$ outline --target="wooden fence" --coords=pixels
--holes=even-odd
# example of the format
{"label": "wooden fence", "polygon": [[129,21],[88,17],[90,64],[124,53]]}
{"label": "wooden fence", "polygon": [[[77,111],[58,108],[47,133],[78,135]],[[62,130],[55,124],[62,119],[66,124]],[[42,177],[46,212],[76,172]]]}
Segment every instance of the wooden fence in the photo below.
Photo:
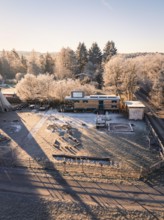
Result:
{"label": "wooden fence", "polygon": [[116,164],[112,165],[103,165],[102,163],[98,164],[86,164],[82,162],[80,163],[71,163],[63,161],[64,162],[57,162],[57,163],[50,161],[39,160],[39,161],[33,159],[25,160],[15,160],[4,158],[0,160],[0,167],[15,167],[31,169],[49,170],[55,172],[59,173],[63,175],[67,174],[74,175],[82,175],[94,177],[114,178],[125,179],[138,179],[142,177],[143,170],[139,168],[135,169],[128,168],[124,166],[117,166]]}

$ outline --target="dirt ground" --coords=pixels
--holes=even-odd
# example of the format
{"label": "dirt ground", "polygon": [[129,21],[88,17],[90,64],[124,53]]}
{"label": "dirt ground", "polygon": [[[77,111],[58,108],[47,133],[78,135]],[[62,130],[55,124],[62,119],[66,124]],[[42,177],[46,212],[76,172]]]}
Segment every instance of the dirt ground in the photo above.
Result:
{"label": "dirt ground", "polygon": [[[11,141],[4,141],[0,142],[0,158],[15,158],[19,160],[37,159],[55,162],[60,162],[52,156],[62,154],[76,156],[84,156],[107,157],[121,165],[136,168],[141,167],[148,168],[160,159],[158,150],[153,145],[149,143],[149,131],[144,121],[129,121],[125,115],[113,113],[109,114],[110,122],[113,123],[131,124],[133,131],[112,132],[104,128],[100,129],[96,129],[95,124],[96,115],[91,113],[60,113],[53,109],[44,112],[40,112],[35,110],[23,109],[25,110],[2,113],[0,115],[0,132],[2,136],[8,137]],[[18,187],[18,191],[11,189],[11,194],[9,189],[5,191],[0,189],[0,219],[73,219],[77,220],[84,219],[143,219],[147,220],[152,219],[163,219],[164,213],[160,209],[156,210],[150,208],[142,210],[136,208],[129,210],[104,205],[105,193],[105,188],[100,188],[97,190],[104,193],[101,200],[94,190],[93,181],[89,181],[86,189],[93,188],[93,195],[91,199],[96,202],[96,205],[91,204],[87,204],[87,194],[86,201],[82,206],[75,198],[72,202],[65,200],[54,201],[53,198],[46,199],[39,195],[34,197],[28,193],[20,193]],[[34,191],[34,184],[40,182],[44,185],[40,188],[44,188],[50,187],[50,183],[46,183],[42,181],[40,176],[37,176],[37,181],[27,177],[27,184],[22,189],[27,192],[31,187]],[[68,182],[73,180],[73,188],[80,180],[78,188],[84,190],[85,188],[81,187],[84,183],[84,177],[79,178],[71,177],[69,180],[64,177],[57,183],[68,187]],[[14,178],[7,170],[3,170],[8,182],[12,186]],[[57,194],[56,187],[56,183],[51,183],[51,187]],[[104,186],[108,187],[108,184],[112,184],[109,179]],[[123,183],[128,190],[127,181]],[[74,191],[70,191],[73,198],[74,198]],[[58,174],[54,174],[54,182]],[[17,181],[15,187],[22,182]],[[158,195],[162,198],[163,193]],[[145,198],[149,192],[146,191]],[[130,197],[134,195],[129,192]],[[151,204],[151,198],[149,194],[150,202]],[[115,192],[112,188],[111,192]],[[163,199],[161,201],[163,207]],[[111,197],[109,192],[109,199]],[[3,190],[5,185],[2,188]]]}
{"label": "dirt ground", "polygon": [[[155,213],[156,218],[147,211],[143,211],[137,210],[130,211],[118,209],[111,209],[108,207],[94,206],[90,206],[87,208],[91,211],[87,211],[84,207],[81,207],[78,203],[56,202],[52,202],[42,199],[34,199],[29,196],[28,198],[20,195],[15,202],[14,199],[10,194],[0,194],[1,219],[8,220],[16,220],[20,219],[27,220],[46,220],[44,219],[53,220],[85,220],[122,220],[126,219],[131,220],[151,220],[158,219],[162,220],[164,216],[160,211]],[[95,213],[94,215],[90,216],[89,212]],[[10,205],[8,204],[10,200]]]}
{"label": "dirt ground", "polygon": [[113,183],[102,183],[99,181],[95,181],[90,177],[88,177],[88,181],[83,179],[81,180],[76,180],[73,175],[65,177],[46,171],[31,170],[12,168],[4,168],[0,168],[0,219],[10,219],[14,220],[21,219],[40,219],[45,219],[60,220],[64,219],[69,220],[75,219],[76,220],[81,220],[85,219],[90,220],[103,220],[114,219],[118,220],[123,219],[129,220],[136,219],[146,220],[155,219],[162,220],[164,216],[164,200],[163,196],[164,188],[162,187],[149,186],[142,182],[131,182],[130,185]]}
{"label": "dirt ground", "polygon": [[149,131],[144,121],[129,121],[125,115],[113,113],[109,114],[110,123],[124,123],[132,125],[133,129],[133,132],[114,132],[107,129],[95,129],[95,123],[96,115],[91,113],[60,113],[55,110],[49,110],[46,112],[37,112],[34,110],[30,111],[25,111],[2,113],[0,115],[1,133],[9,137],[11,141],[0,148],[0,154],[4,156],[12,155],[14,157],[23,159],[34,158],[38,158],[47,159],[54,162],[53,154],[57,155],[62,154],[80,156],[84,156],[107,157],[120,163],[135,167],[149,167],[156,162],[159,161],[159,152],[149,144]]}

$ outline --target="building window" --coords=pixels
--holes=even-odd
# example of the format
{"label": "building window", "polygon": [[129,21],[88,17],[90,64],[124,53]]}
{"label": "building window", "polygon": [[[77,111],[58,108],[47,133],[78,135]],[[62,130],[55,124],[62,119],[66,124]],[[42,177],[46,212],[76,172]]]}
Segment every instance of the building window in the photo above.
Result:
{"label": "building window", "polygon": [[83,100],[83,103],[88,103],[88,100]]}
{"label": "building window", "polygon": [[112,105],[111,108],[117,108],[117,105]]}
{"label": "building window", "polygon": [[74,103],[79,103],[79,100],[74,100]]}
{"label": "building window", "polygon": [[117,100],[112,100],[112,103],[117,103]]}
{"label": "building window", "polygon": [[102,97],[102,99],[106,99],[108,97],[106,96],[99,96],[100,100]]}

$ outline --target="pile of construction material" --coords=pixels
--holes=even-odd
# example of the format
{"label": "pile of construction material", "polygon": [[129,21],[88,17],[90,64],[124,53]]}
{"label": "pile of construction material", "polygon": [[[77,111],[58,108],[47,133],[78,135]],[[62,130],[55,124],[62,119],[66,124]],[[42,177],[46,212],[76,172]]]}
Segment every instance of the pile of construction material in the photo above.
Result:
{"label": "pile of construction material", "polygon": [[70,124],[69,123],[65,123],[60,125],[56,123],[52,123],[54,124],[49,124],[47,128],[47,129],[52,131],[53,132],[58,132],[60,134],[65,133],[71,130],[72,128]]}
{"label": "pile of construction material", "polygon": [[107,112],[105,115],[97,115],[96,122],[96,126],[97,130],[99,128],[104,128],[108,127],[109,123],[110,119],[111,120]]}
{"label": "pile of construction material", "polygon": [[[74,129],[69,122],[65,122],[61,121],[58,119],[51,118],[51,125],[50,123],[46,128],[52,132],[57,134],[57,136],[55,135],[56,138],[53,145],[54,149],[58,152],[64,151],[70,154],[76,154],[79,149],[79,148],[81,145],[81,144],[77,138],[75,137],[74,133]],[[53,121],[55,122],[52,123],[52,121]]]}

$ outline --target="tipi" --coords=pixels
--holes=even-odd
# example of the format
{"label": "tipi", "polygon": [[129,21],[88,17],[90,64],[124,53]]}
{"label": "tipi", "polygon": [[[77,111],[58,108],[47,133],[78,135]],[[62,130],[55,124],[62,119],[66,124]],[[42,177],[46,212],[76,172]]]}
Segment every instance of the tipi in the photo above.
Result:
{"label": "tipi", "polygon": [[12,106],[11,105],[6,98],[2,93],[0,89],[0,111],[2,111],[3,112],[12,110]]}

